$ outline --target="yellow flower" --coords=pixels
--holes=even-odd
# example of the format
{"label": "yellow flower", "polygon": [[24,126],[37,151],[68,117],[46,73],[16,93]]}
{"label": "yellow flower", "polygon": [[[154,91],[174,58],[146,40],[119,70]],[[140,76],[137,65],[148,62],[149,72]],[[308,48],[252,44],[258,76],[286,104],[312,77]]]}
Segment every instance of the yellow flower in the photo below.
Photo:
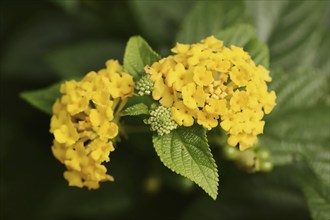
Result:
{"label": "yellow flower", "polygon": [[272,91],[269,93],[265,92],[262,96],[261,102],[263,106],[264,112],[267,114],[269,114],[275,106],[276,104],[276,95],[274,91]]}
{"label": "yellow flower", "polygon": [[174,104],[172,108],[172,115],[174,122],[175,120],[178,125],[183,125],[188,127],[193,125],[194,121],[194,119],[195,111],[190,109],[186,107],[182,101],[181,101],[174,103]]}
{"label": "yellow flower", "polygon": [[156,100],[160,100],[160,102],[163,106],[167,107],[171,107],[173,103],[175,98],[172,94],[174,93],[172,89],[164,84],[164,82],[162,78],[159,78],[154,84],[154,88],[155,88],[152,93],[153,98]]}
{"label": "yellow flower", "polygon": [[249,75],[249,71],[243,68],[245,67],[242,66],[235,66],[231,68],[230,75],[231,80],[237,85],[240,86],[246,86],[250,78]]}
{"label": "yellow flower", "polygon": [[247,93],[244,91],[238,91],[238,90],[234,92],[230,100],[230,105],[231,109],[235,111],[239,111],[246,107],[248,99]]}
{"label": "yellow flower", "polygon": [[231,135],[228,139],[228,144],[232,146],[236,146],[239,143],[240,150],[244,151],[245,150],[249,148],[254,145],[257,141],[257,137],[255,136],[243,133],[236,135]]}
{"label": "yellow flower", "polygon": [[228,47],[224,46],[223,42],[217,39],[213,35],[195,44],[183,44],[177,43],[172,50],[174,54],[160,60],[145,68],[146,73],[150,74],[150,78],[154,85],[152,94],[155,100],[159,100],[160,104],[166,107],[172,107],[172,116],[178,125],[190,127],[197,121],[197,123],[208,129],[215,127],[220,119],[220,125],[229,136],[228,143],[233,146],[239,145],[241,150],[251,147],[257,140],[257,135],[262,134],[265,122],[262,119],[265,114],[270,114],[276,103],[276,95],[274,91],[269,92],[267,82],[271,81],[268,70],[261,65],[256,66],[249,54],[239,47],[234,46]]}
{"label": "yellow flower", "polygon": [[183,44],[177,43],[175,47],[171,49],[171,51],[177,54],[183,54],[187,53],[190,47],[189,45],[185,44]]}
{"label": "yellow flower", "polygon": [[189,83],[190,82],[192,82],[193,72],[192,74],[191,70],[186,70],[182,63],[180,63],[175,66],[174,70],[169,70],[166,78],[166,82],[167,86],[172,87],[176,90],[179,91],[181,91],[183,86]]}
{"label": "yellow flower", "polygon": [[206,67],[202,66],[199,66],[194,69],[194,74],[193,79],[196,84],[200,86],[206,86],[210,84],[214,81],[213,75],[211,71],[206,70]]}
{"label": "yellow flower", "polygon": [[215,114],[211,114],[203,111],[198,111],[197,116],[197,123],[203,126],[209,130],[210,130],[218,125],[218,120],[219,116]]}
{"label": "yellow flower", "polygon": [[64,177],[68,181],[70,186],[87,187],[90,189],[95,189],[99,187],[99,182],[106,181],[113,181],[113,177],[107,173],[107,168],[101,163],[109,161],[109,156],[110,152],[114,151],[113,140],[118,134],[119,127],[116,123],[119,119],[119,113],[127,102],[127,97],[133,95],[134,85],[132,77],[124,72],[118,61],[110,60],[106,63],[106,68],[97,72],[90,72],[81,81],[68,81],[62,84],[61,89],[62,96],[53,104],[53,114],[50,127],[50,132],[54,134],[54,139],[52,149],[53,154],[59,161],[65,165],[67,169],[64,173]]}
{"label": "yellow flower", "polygon": [[196,85],[194,83],[190,83],[188,84],[182,88],[182,96],[183,102],[187,107],[191,109],[195,109],[198,107],[203,107],[205,102],[205,96],[206,96],[202,87],[198,86],[196,88]]}
{"label": "yellow flower", "polygon": [[216,99],[211,98],[210,100],[209,98],[207,105],[205,107],[206,112],[210,113],[208,114],[224,115],[227,111],[227,101],[223,99],[222,100]]}

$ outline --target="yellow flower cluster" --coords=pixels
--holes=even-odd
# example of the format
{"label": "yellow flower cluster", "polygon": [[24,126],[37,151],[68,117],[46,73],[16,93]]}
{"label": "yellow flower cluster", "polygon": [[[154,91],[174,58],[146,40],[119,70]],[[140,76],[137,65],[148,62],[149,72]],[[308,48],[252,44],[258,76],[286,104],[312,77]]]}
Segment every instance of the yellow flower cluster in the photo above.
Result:
{"label": "yellow flower cluster", "polygon": [[155,100],[159,100],[160,104],[166,107],[171,107],[173,119],[180,125],[189,127],[193,125],[195,121],[199,124],[210,130],[218,125],[218,120],[221,120],[220,126],[229,134],[228,143],[232,146],[239,144],[241,151],[251,146],[257,141],[257,135],[263,133],[264,122],[262,119],[264,115],[270,113],[275,105],[276,96],[274,91],[268,92],[268,88],[266,82],[270,82],[271,78],[267,69],[260,65],[256,65],[248,54],[241,48],[234,46],[229,47],[224,46],[222,41],[210,36],[199,43],[190,45],[178,43],[172,50],[175,54],[162,59],[145,68],[154,84],[152,95]]}
{"label": "yellow flower cluster", "polygon": [[95,189],[99,187],[99,182],[104,181],[113,181],[113,177],[107,174],[107,168],[101,163],[109,161],[109,155],[114,149],[112,139],[118,135],[118,121],[119,113],[127,101],[127,97],[133,95],[134,85],[132,77],[128,74],[124,72],[122,67],[116,60],[110,60],[106,62],[106,68],[97,72],[90,72],[80,81],[68,81],[62,84],[60,90],[62,96],[57,100],[53,106],[53,115],[51,119],[50,132],[54,134],[54,139],[52,149],[54,156],[68,168],[64,173],[64,177],[68,181],[70,186],[74,186],[81,187],[85,186],[91,189]]}

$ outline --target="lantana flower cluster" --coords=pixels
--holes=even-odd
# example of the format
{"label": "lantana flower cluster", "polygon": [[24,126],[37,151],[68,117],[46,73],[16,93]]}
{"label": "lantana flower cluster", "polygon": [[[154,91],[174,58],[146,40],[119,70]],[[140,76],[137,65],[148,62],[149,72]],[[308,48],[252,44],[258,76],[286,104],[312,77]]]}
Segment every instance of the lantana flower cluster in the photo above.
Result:
{"label": "lantana flower cluster", "polygon": [[90,72],[80,81],[71,80],[62,84],[60,90],[62,96],[57,100],[53,106],[53,115],[51,119],[50,132],[54,134],[54,139],[52,149],[53,154],[61,163],[65,164],[67,171],[64,172],[64,176],[71,186],[81,187],[85,186],[91,189],[95,189],[99,188],[99,183],[103,181],[113,181],[114,179],[111,175],[107,174],[107,168],[101,163],[109,161],[110,152],[114,151],[113,139],[118,135],[119,128],[118,125],[119,113],[125,105],[129,96],[133,95],[134,87],[133,78],[123,70],[122,66],[115,60],[110,60],[106,62],[106,68],[102,69],[97,72]]}
{"label": "lantana flower cluster", "polygon": [[272,81],[268,71],[264,66],[255,64],[247,52],[241,48],[234,46],[228,47],[224,46],[223,42],[217,39],[213,36],[211,36],[196,44],[182,44],[178,43],[172,50],[173,54],[154,63],[150,66],[145,66],[145,71],[150,74],[150,78],[154,83],[154,88],[152,94],[154,100],[159,100],[159,103],[165,107],[171,108],[172,114],[172,118],[178,125],[187,127],[191,126],[196,122],[209,130],[218,126],[219,122],[223,130],[229,134],[228,144],[232,146],[238,146],[242,150],[251,147],[257,140],[257,136],[263,132],[265,122],[262,120],[264,115],[270,113],[275,105],[276,96],[274,91],[268,92],[267,82]]}

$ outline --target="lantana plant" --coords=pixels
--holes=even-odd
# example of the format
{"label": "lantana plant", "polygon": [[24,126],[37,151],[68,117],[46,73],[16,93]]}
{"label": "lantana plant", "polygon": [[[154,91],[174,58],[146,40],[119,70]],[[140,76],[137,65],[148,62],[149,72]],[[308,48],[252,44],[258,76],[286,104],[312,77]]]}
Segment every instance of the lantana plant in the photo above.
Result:
{"label": "lantana plant", "polygon": [[[12,218],[110,218],[131,219],[136,218],[153,219],[161,213],[161,218],[196,219],[293,219],[330,219],[330,157],[329,136],[330,132],[329,107],[329,1],[252,1],[248,0],[230,1],[147,1],[136,0],[122,1],[113,4],[108,1],[47,1],[39,6],[32,20],[7,19],[5,47],[0,61],[4,77],[4,97],[3,137],[4,165],[4,197]],[[60,81],[48,87],[20,93],[23,99],[48,115],[31,115],[17,107],[13,98],[22,87],[31,88],[35,85],[46,85],[55,78]],[[6,14],[23,16],[32,14],[23,7],[16,13],[17,7],[11,7]],[[28,177],[16,174],[25,170],[32,170],[27,175],[33,179],[23,191],[20,186]],[[49,6],[54,4],[71,7],[67,12]],[[31,194],[38,199],[27,206]],[[20,208],[33,210],[28,213],[14,211]],[[20,137],[20,141],[12,142],[11,137]],[[52,170],[42,179],[40,174]],[[39,147],[43,149],[42,154],[38,154]],[[30,162],[31,154],[36,159]],[[137,33],[143,36],[130,36]],[[44,204],[37,201],[50,201]]]}
{"label": "lantana plant", "polygon": [[[263,134],[265,122],[263,118],[265,114],[270,114],[276,104],[276,93],[268,89],[267,83],[272,80],[266,67],[256,63],[244,49],[235,45],[225,46],[225,42],[211,36],[192,44],[183,44],[179,42],[171,50],[174,54],[161,58],[141,36],[133,36],[127,43],[123,66],[116,60],[109,59],[102,70],[89,72],[81,79],[69,80],[56,85],[51,90],[56,91],[50,101],[52,107],[50,125],[50,131],[55,137],[51,148],[54,155],[65,166],[64,177],[71,186],[95,189],[100,188],[100,182],[114,181],[114,177],[108,173],[104,163],[109,162],[114,153],[119,135],[126,134],[125,125],[121,124],[121,117],[138,117],[153,134],[153,145],[162,163],[171,170],[189,179],[197,184],[215,200],[218,196],[218,169],[209,146],[207,132],[216,129],[229,159],[235,160],[238,167],[247,172],[270,171],[272,167],[270,157],[258,151],[258,136]],[[130,99],[135,99],[134,104],[130,104]]]}

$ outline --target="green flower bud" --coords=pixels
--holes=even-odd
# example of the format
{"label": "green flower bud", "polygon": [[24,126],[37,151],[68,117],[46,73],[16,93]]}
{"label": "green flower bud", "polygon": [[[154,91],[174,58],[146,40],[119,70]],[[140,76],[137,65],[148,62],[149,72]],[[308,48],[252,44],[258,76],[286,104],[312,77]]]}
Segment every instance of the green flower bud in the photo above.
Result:
{"label": "green flower bud", "polygon": [[148,124],[151,126],[151,130],[157,132],[157,134],[161,136],[169,133],[173,130],[177,128],[177,126],[178,126],[174,120],[172,120],[172,114],[170,109],[163,106],[158,106],[154,111],[153,109],[150,113],[150,117],[149,118],[144,120],[144,124]]}
{"label": "green flower bud", "polygon": [[260,170],[263,172],[270,172],[273,168],[273,164],[269,161],[263,161],[265,162],[261,162],[260,165]]}
{"label": "green flower bud", "polygon": [[260,170],[260,162],[256,154],[253,149],[251,149],[239,153],[239,154],[235,162],[238,168],[248,173],[254,173]]}
{"label": "green flower bud", "polygon": [[144,75],[146,76],[141,77],[139,81],[137,83],[135,88],[140,96],[146,95],[150,95],[153,90],[153,83],[150,79],[150,76],[148,75]]}
{"label": "green flower bud", "polygon": [[160,191],[160,189],[162,184],[161,180],[159,176],[149,176],[145,181],[144,186],[145,190],[150,193],[153,194],[154,194]]}
{"label": "green flower bud", "polygon": [[264,148],[260,148],[257,152],[257,154],[258,158],[262,161],[265,161],[270,160],[271,155],[270,154],[269,150]]}
{"label": "green flower bud", "polygon": [[229,146],[225,146],[224,148],[223,146],[223,153],[226,159],[231,160],[235,160],[237,158],[239,154],[239,150],[237,148]]}

